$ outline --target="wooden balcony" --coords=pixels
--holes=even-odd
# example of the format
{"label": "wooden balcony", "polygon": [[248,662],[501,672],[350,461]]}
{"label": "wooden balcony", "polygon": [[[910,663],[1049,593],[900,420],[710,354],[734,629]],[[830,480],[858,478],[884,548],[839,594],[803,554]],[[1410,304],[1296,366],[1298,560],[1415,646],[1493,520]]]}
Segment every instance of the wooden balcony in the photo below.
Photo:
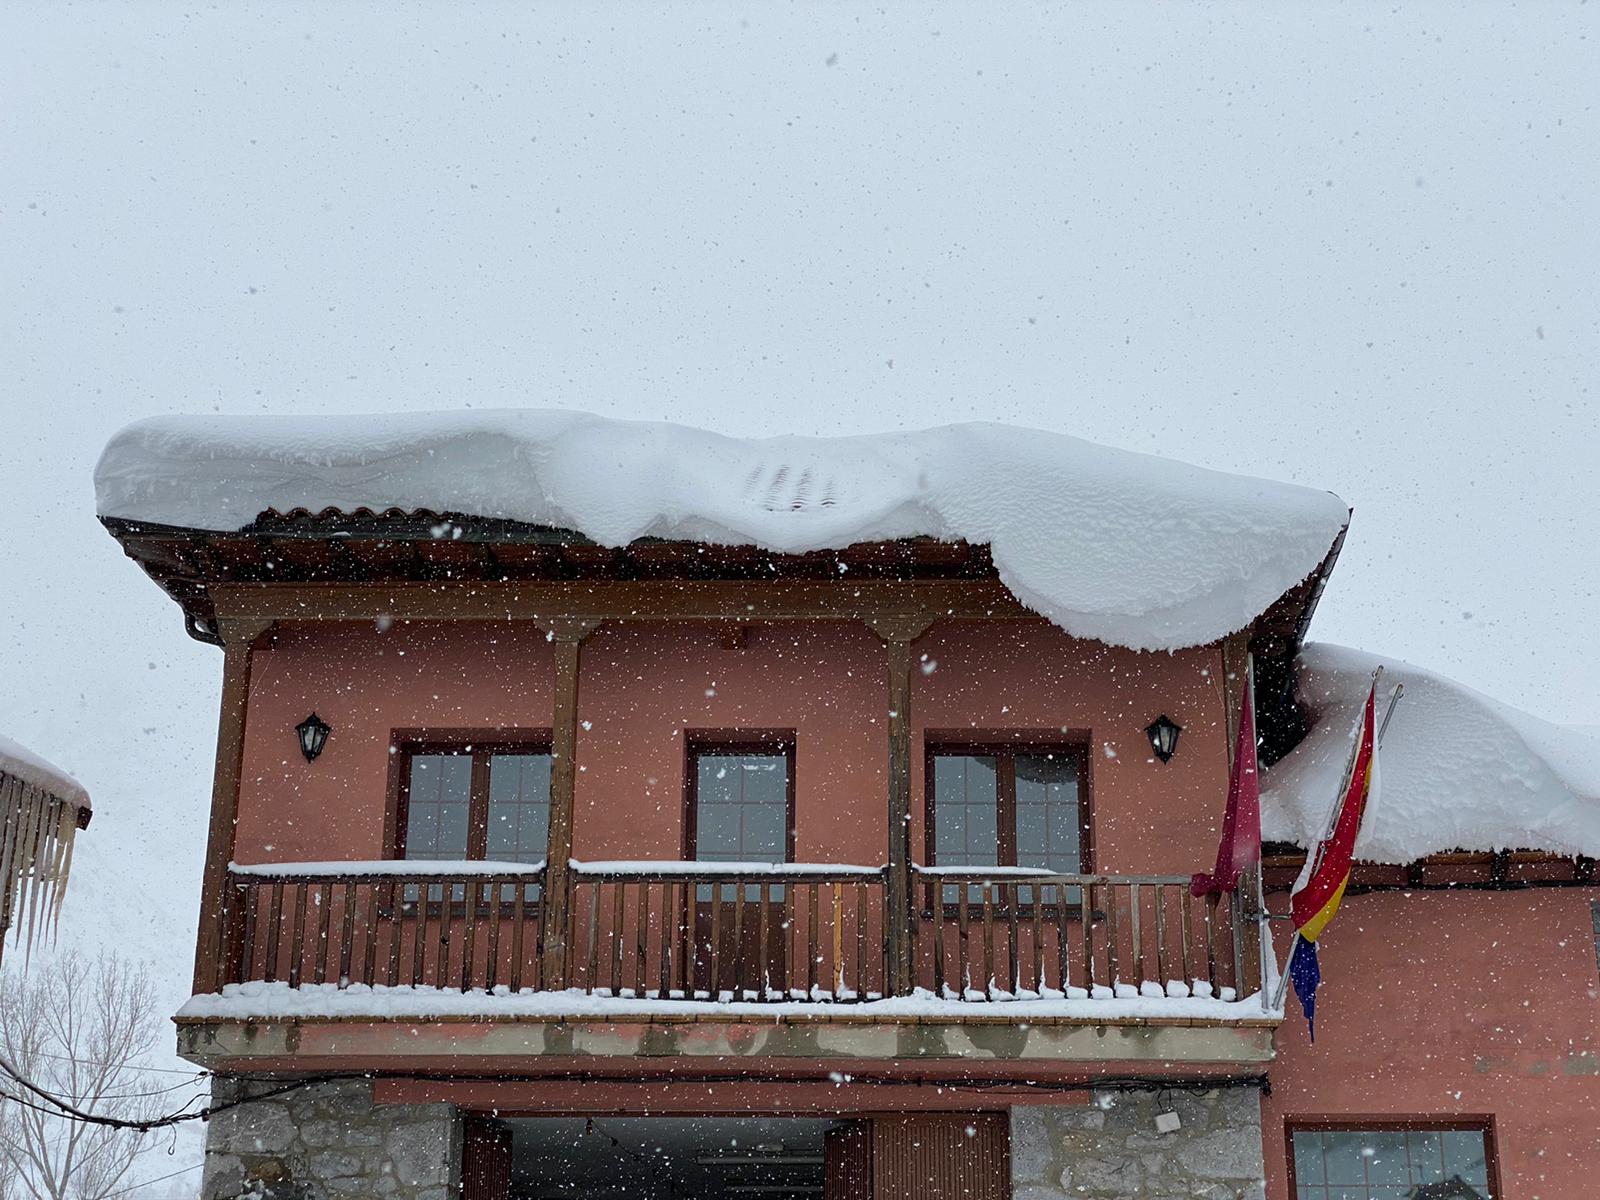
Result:
{"label": "wooden balcony", "polygon": [[[1089,1021],[1139,1015],[1127,1001],[1157,1001],[1150,1014],[1181,1018],[1187,1003],[1199,1017],[1260,990],[1260,951],[1256,916],[1238,893],[1212,902],[1191,897],[1186,876],[1065,875],[1014,868],[918,868],[913,878],[908,941],[911,987],[893,989],[886,868],[813,864],[729,864],[661,861],[571,864],[564,959],[550,977],[543,868],[477,863],[308,864],[234,869],[228,877],[223,993],[247,984],[279,985],[273,990],[355,992],[345,1003],[331,996],[328,1012],[361,1009],[355,998],[385,992],[397,1004],[425,993],[476,995],[477,1011],[516,1013],[526,997],[543,995],[538,1011],[554,1013],[565,999],[576,1014],[763,1007],[914,1011],[911,1000],[955,1018],[1065,1002]],[[448,1009],[435,999],[418,1014]]]}
{"label": "wooden balcony", "polygon": [[[1195,900],[1184,877],[1051,874],[1008,868],[916,869],[903,902],[891,904],[894,873],[880,866],[655,862],[569,863],[564,906],[550,902],[551,874],[538,866],[460,862],[281,864],[229,870],[218,991],[196,995],[178,1016],[180,1054],[218,1071],[391,1070],[585,1075],[643,1070],[644,1059],[680,1079],[742,1061],[758,1072],[913,1071],[922,1080],[971,1075],[977,1062],[989,1078],[1040,1078],[1052,1072],[1149,1070],[1216,1075],[1270,1061],[1277,1016],[1262,1005],[1258,916],[1246,893]],[[558,937],[546,926],[558,907],[568,914]],[[904,943],[896,946],[897,910],[908,914]]]}

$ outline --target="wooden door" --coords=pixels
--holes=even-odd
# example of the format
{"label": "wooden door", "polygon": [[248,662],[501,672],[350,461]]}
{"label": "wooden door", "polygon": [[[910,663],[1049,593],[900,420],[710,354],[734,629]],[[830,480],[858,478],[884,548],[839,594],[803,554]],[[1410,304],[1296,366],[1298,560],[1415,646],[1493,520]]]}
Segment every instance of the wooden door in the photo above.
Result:
{"label": "wooden door", "polygon": [[463,1200],[509,1200],[511,1192],[512,1136],[510,1128],[501,1122],[483,1116],[467,1116],[464,1125],[462,1162]]}
{"label": "wooden door", "polygon": [[824,1177],[823,1200],[872,1200],[872,1139],[873,1125],[870,1120],[860,1120],[827,1131],[824,1140]]}
{"label": "wooden door", "polygon": [[[795,743],[792,730],[687,733],[685,856],[698,862],[770,864],[793,861],[795,838]],[[708,992],[785,987],[789,930],[784,919],[786,885],[772,881],[740,884],[701,884],[693,889],[693,912],[687,914],[694,941],[693,988]]]}
{"label": "wooden door", "polygon": [[872,1195],[878,1200],[1011,1200],[1009,1117],[1002,1114],[887,1117],[874,1119],[872,1141],[873,1178]]}
{"label": "wooden door", "polygon": [[[736,1000],[748,991],[764,998],[763,989],[783,989],[786,985],[790,929],[785,919],[784,885],[750,884],[700,885],[694,905],[694,987],[710,993],[725,991],[736,993]],[[742,905],[738,892],[744,892]]]}

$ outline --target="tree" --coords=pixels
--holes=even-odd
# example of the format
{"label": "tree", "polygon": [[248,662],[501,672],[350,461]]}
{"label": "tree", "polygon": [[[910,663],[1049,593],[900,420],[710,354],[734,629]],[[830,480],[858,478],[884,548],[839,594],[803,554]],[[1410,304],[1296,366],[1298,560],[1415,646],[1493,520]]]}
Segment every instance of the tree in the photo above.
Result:
{"label": "tree", "polygon": [[[150,1118],[163,1109],[161,1089],[142,1065],[154,1046],[159,1024],[153,987],[146,967],[104,952],[93,962],[72,951],[23,973],[8,969],[0,978],[0,1055],[14,1070],[44,1090],[84,1110],[133,1122]],[[104,1200],[126,1192],[128,1178],[138,1158],[153,1146],[154,1139],[137,1131],[83,1123],[10,1100],[0,1102],[0,1200]],[[29,1095],[14,1080],[0,1072],[0,1091],[14,1097]]]}

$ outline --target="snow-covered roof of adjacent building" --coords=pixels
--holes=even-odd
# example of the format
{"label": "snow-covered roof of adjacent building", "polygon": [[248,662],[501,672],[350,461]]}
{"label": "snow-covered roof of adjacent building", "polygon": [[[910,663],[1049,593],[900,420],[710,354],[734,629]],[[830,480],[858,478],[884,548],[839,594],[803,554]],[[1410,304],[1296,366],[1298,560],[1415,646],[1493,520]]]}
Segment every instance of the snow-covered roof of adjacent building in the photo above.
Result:
{"label": "snow-covered roof of adjacent building", "polygon": [[1204,644],[1244,628],[1320,567],[1347,520],[1348,506],[1332,493],[1210,470],[1036,430],[981,422],[878,435],[741,439],[672,424],[624,421],[567,411],[533,409],[346,417],[163,417],[135,423],[113,437],[95,471],[100,515],[198,530],[239,531],[267,511],[422,509],[559,527],[616,548],[644,538],[755,546],[786,554],[919,536],[989,545],[999,577],[1023,602],[1074,635],[1148,651]]}
{"label": "snow-covered roof of adjacent building", "polygon": [[17,779],[77,809],[90,809],[88,793],[79,782],[67,773],[15,741],[0,735],[0,774]]}
{"label": "snow-covered roof of adjacent building", "polygon": [[1406,663],[1339,646],[1308,643],[1298,661],[1300,699],[1311,711],[1314,724],[1304,740],[1264,774],[1262,814],[1264,837],[1309,846],[1319,837],[1342,779],[1355,722],[1376,666],[1384,666],[1380,702],[1400,683],[1405,690],[1380,751],[1378,780],[1355,848],[1359,860],[1404,864],[1436,852],[1527,849],[1600,858],[1600,740],[1576,729],[1551,724],[1441,676]]}

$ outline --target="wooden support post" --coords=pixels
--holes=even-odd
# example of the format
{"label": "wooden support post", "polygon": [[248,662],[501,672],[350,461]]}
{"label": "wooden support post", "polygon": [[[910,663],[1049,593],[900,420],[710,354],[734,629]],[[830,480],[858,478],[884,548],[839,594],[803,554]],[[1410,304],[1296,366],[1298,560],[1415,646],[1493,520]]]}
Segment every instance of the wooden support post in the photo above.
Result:
{"label": "wooden support post", "polygon": [[909,994],[914,986],[912,931],[911,824],[911,684],[912,644],[931,624],[928,616],[897,614],[870,618],[867,624],[884,640],[887,650],[888,710],[888,873],[886,883],[886,932],[889,993],[895,995]]}
{"label": "wooden support post", "polygon": [[194,994],[217,992],[224,981],[224,909],[227,903],[227,870],[234,856],[247,705],[255,642],[274,624],[271,620],[244,619],[219,621],[218,633],[224,644],[224,664],[211,812],[204,869],[193,980]]}
{"label": "wooden support post", "polygon": [[542,920],[543,942],[541,988],[560,991],[570,985],[568,936],[571,917],[572,883],[571,867],[578,717],[579,649],[599,623],[584,619],[557,619],[547,624],[555,652],[555,682],[552,724],[552,754],[549,819]]}
{"label": "wooden support post", "polygon": [[1221,644],[1221,662],[1223,693],[1225,709],[1225,752],[1228,769],[1231,774],[1242,710],[1244,692],[1249,659],[1249,633],[1243,632],[1226,637]]}

